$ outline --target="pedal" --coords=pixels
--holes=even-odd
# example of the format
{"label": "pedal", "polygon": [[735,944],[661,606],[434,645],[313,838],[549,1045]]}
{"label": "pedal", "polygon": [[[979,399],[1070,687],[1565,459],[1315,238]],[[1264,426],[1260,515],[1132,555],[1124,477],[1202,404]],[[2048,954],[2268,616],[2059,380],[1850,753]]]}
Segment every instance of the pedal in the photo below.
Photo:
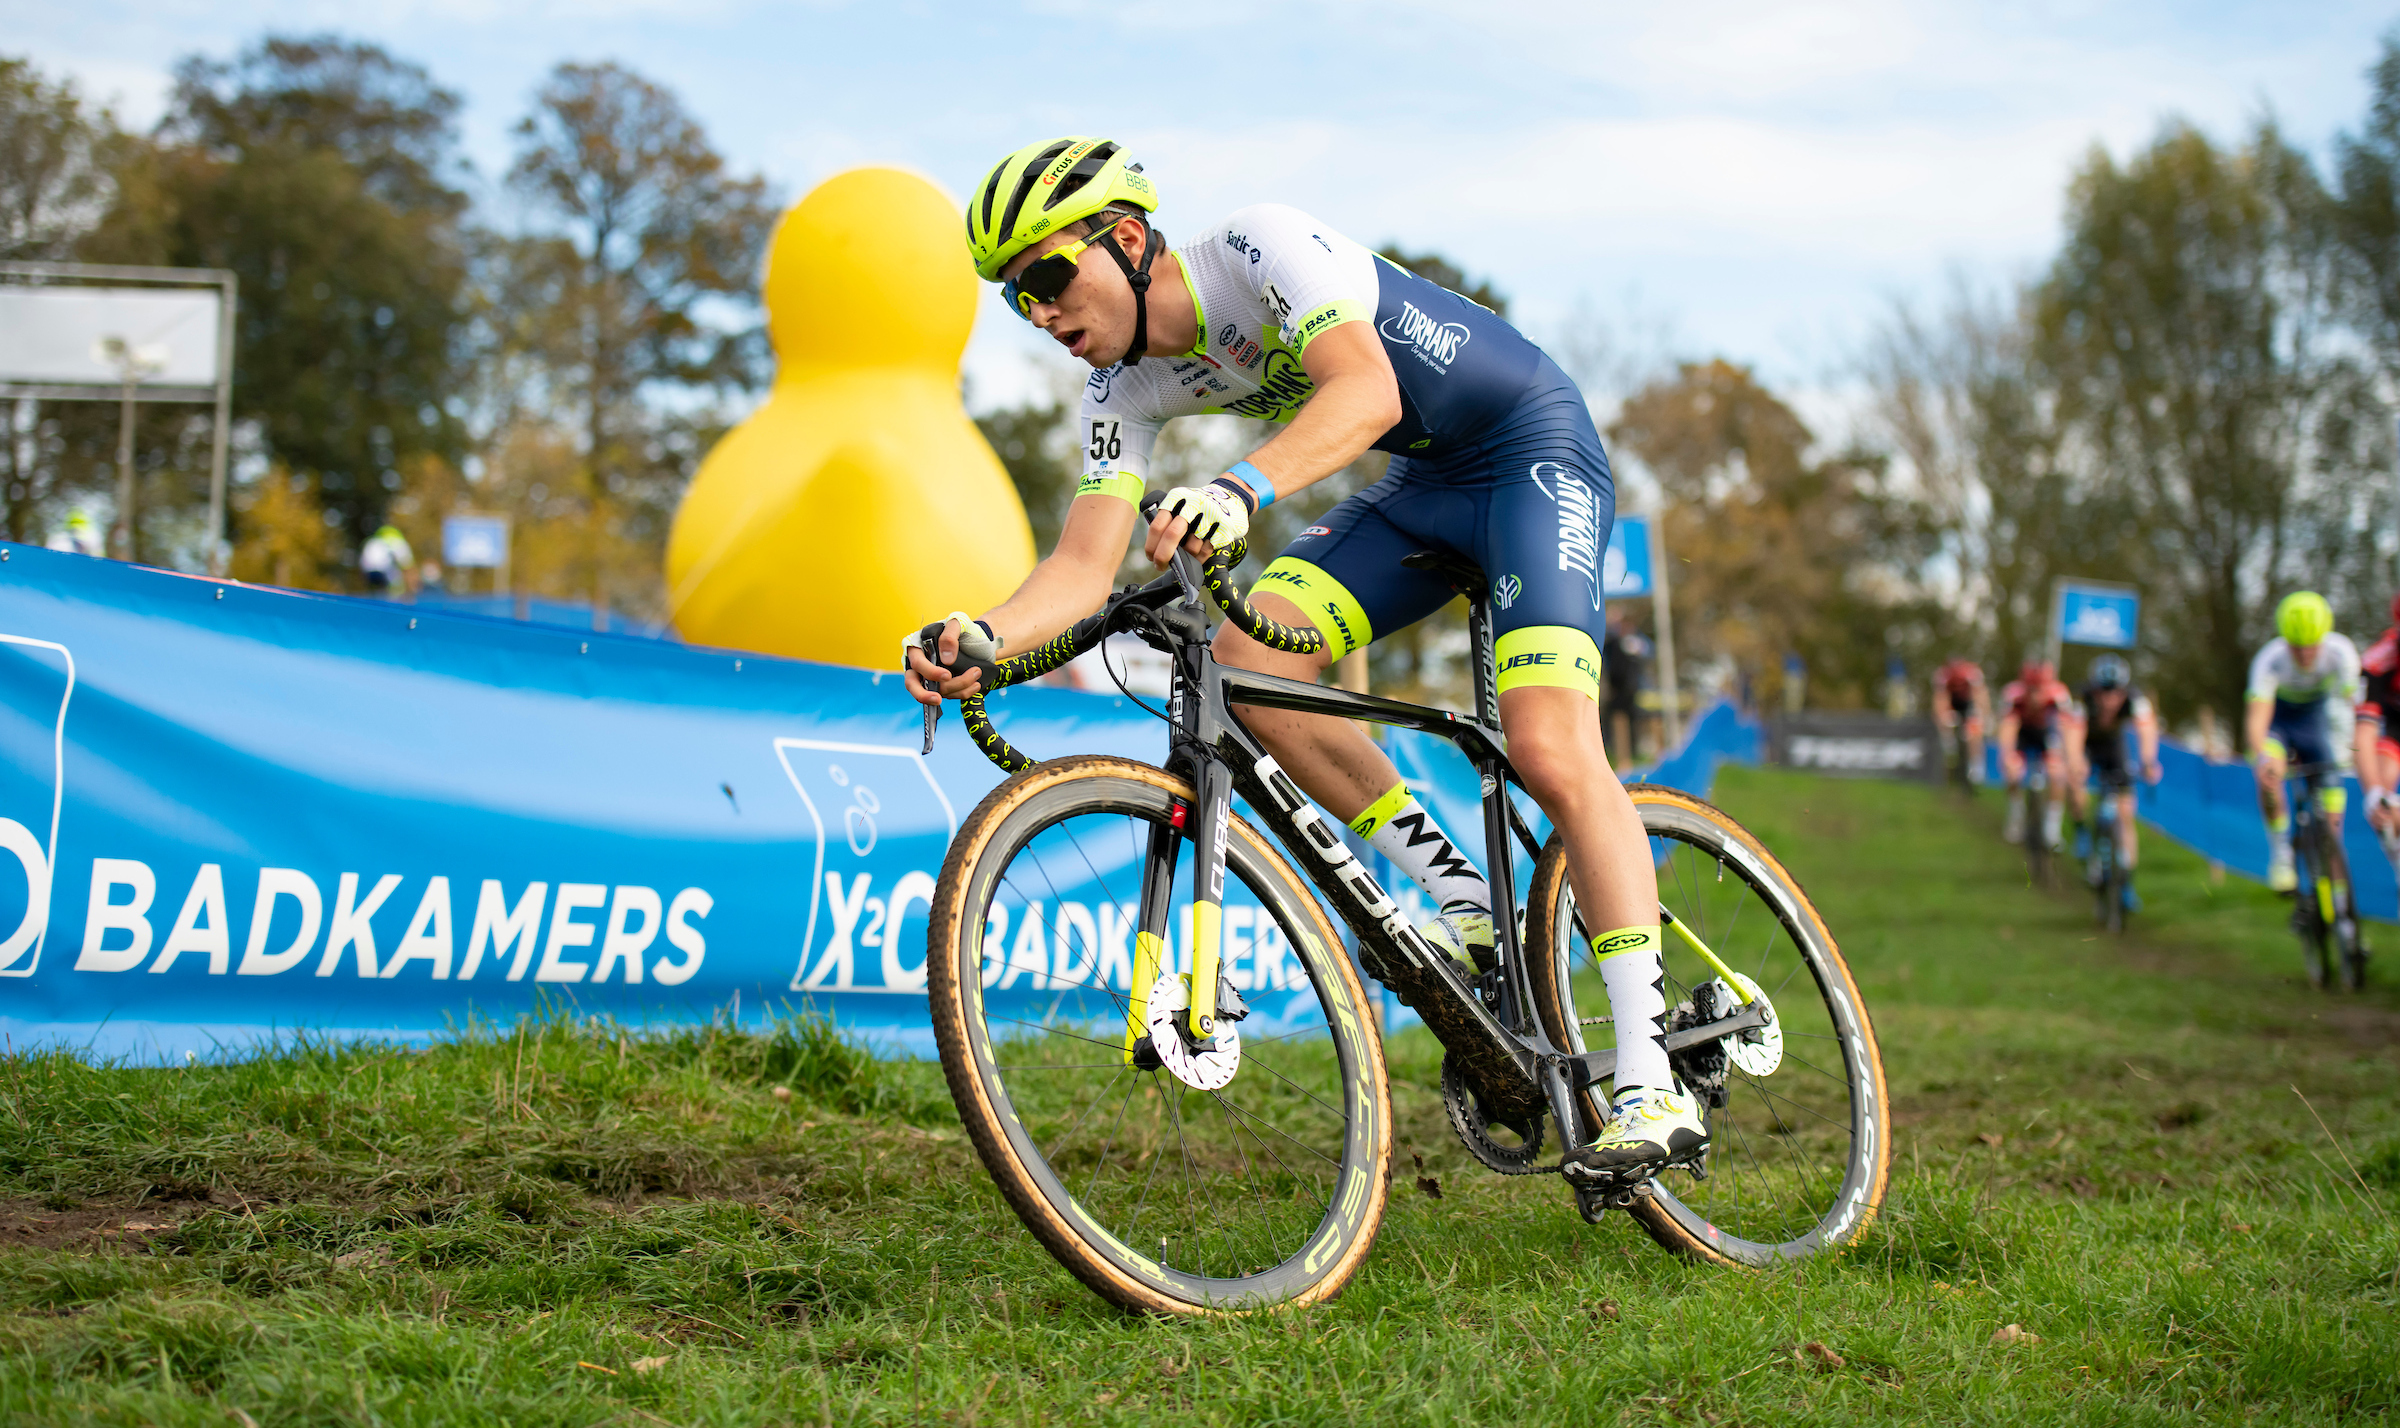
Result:
{"label": "pedal", "polygon": [[1578,1213],[1588,1224],[1600,1224],[1610,1207],[1607,1192],[1578,1185],[1574,1191]]}

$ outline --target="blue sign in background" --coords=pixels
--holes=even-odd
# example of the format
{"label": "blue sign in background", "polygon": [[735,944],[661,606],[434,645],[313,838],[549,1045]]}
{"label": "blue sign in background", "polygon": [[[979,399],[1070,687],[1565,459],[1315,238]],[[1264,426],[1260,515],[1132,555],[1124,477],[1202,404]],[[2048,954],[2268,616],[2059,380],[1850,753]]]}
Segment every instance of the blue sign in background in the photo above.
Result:
{"label": "blue sign in background", "polygon": [[1619,515],[1614,522],[1605,551],[1603,587],[1607,599],[1646,597],[1653,593],[1653,572],[1648,517]]}
{"label": "blue sign in background", "polygon": [[2059,638],[2062,643],[2118,649],[2133,649],[2138,631],[2139,595],[2133,591],[2114,588],[2061,583]]}

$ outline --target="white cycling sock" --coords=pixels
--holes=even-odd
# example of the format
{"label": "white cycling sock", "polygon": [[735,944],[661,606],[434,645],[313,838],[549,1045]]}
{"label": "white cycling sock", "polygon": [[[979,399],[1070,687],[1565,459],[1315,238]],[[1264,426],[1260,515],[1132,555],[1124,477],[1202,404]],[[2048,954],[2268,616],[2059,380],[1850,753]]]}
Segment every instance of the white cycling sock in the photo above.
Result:
{"label": "white cycling sock", "polygon": [[1665,1047],[1663,1020],[1666,1012],[1661,959],[1661,926],[1656,923],[1620,929],[1592,938],[1592,949],[1603,978],[1616,1031],[1617,1061],[1613,1079],[1614,1099],[1638,1086],[1672,1091],[1675,1083]]}
{"label": "white cycling sock", "polygon": [[1441,911],[1462,904],[1489,911],[1492,899],[1486,878],[1458,852],[1450,839],[1402,781],[1387,792],[1348,825],[1367,840],[1373,848],[1413,879]]}

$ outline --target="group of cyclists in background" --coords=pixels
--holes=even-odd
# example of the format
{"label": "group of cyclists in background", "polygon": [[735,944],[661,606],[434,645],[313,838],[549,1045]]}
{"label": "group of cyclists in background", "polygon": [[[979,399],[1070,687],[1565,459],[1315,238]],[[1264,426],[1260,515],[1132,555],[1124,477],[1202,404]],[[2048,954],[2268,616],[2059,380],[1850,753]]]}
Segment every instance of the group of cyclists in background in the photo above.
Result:
{"label": "group of cyclists in background", "polygon": [[[2351,764],[2365,794],[2367,820],[2397,868],[2400,864],[2400,677],[2400,595],[2392,601],[2392,622],[2364,651],[2334,628],[2334,611],[2321,593],[2302,591],[2287,595],[2276,608],[2276,636],[2255,653],[2246,685],[2242,745],[2254,772],[2269,844],[2268,883],[2276,892],[2293,892],[2312,876],[2323,882],[2328,924],[2348,902],[2347,871],[2340,867],[2339,834],[2346,801],[2340,766]],[[1997,747],[1999,770],[2008,796],[2002,837],[2033,855],[2066,851],[2068,815],[2075,819],[2075,854],[2097,888],[2105,866],[2123,912],[2139,907],[2132,878],[2139,861],[2135,781],[2155,785],[2162,776],[2157,715],[2122,654],[2104,653],[2091,658],[2080,689],[2070,689],[2049,659],[2028,659],[1995,700],[1977,663],[1959,657],[1946,662],[1933,678],[1933,711],[1956,781],[1982,783],[1987,733]],[[2321,855],[2295,854],[2294,807],[2286,783],[2313,791],[2313,806],[2300,810],[2304,827],[2318,820],[2332,832]],[[2351,711],[2348,748],[2337,747],[2337,713]]]}

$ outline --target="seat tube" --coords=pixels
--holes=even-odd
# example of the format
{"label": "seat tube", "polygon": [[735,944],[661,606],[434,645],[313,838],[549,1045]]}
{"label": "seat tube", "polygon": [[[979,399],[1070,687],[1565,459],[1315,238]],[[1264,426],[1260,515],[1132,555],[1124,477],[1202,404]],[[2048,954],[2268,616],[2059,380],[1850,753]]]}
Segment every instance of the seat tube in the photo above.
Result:
{"label": "seat tube", "polygon": [[1191,819],[1191,839],[1194,850],[1190,948],[1190,1003],[1186,1024],[1193,1038],[1203,1040],[1214,1036],[1220,962],[1223,894],[1226,865],[1226,846],[1230,819],[1231,773],[1222,761],[1212,757],[1201,761],[1195,782],[1197,795]]}

